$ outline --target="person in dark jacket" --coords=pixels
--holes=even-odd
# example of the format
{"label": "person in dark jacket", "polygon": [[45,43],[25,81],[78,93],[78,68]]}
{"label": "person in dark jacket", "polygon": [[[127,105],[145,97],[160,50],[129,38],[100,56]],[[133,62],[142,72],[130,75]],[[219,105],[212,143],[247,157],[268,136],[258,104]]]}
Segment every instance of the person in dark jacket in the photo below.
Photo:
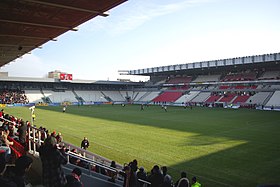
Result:
{"label": "person in dark jacket", "polygon": [[[139,171],[137,173],[137,178],[142,180],[147,181],[147,175],[144,169],[145,168],[141,166],[139,169]],[[139,185],[139,187],[143,187],[144,186],[144,182],[138,181]]]}
{"label": "person in dark jacket", "polygon": [[22,122],[21,120],[20,125],[18,129],[19,137],[19,141],[25,148],[26,142],[26,136],[27,130],[27,126],[23,120]]}
{"label": "person in dark jacket", "polygon": [[5,176],[18,185],[16,186],[19,187],[24,187],[30,184],[29,180],[28,180],[26,175],[27,173],[30,169],[32,165],[33,161],[33,160],[31,157],[24,155],[20,157],[15,161],[15,166],[11,166],[7,167],[5,174]]}
{"label": "person in dark jacket", "polygon": [[152,173],[150,177],[151,187],[159,187],[163,184],[164,178],[162,174],[158,165],[155,165],[152,170]]}
{"label": "person in dark jacket", "polygon": [[130,166],[125,166],[123,170],[124,172],[119,173],[124,177],[124,180],[123,187],[138,187],[138,180],[136,175],[132,170]]}
{"label": "person in dark jacket", "polygon": [[74,168],[71,173],[71,174],[66,176],[67,182],[66,186],[64,187],[83,187],[83,184],[80,179],[82,174],[82,171],[78,168]]}
{"label": "person in dark jacket", "polygon": [[187,173],[183,171],[181,173],[181,178],[176,182],[174,186],[177,187],[189,187],[189,181],[187,177]]}
{"label": "person in dark jacket", "polygon": [[67,163],[67,159],[64,151],[57,148],[57,142],[54,136],[49,136],[45,141],[43,145],[41,146],[39,150],[40,156],[42,163],[42,169],[43,185],[46,187],[61,187],[65,185],[67,181],[66,182],[66,178],[62,169],[62,165],[68,164]]}
{"label": "person in dark jacket", "polygon": [[86,150],[89,146],[89,142],[87,138],[88,137],[84,137],[83,141],[81,143],[81,148]]}
{"label": "person in dark jacket", "polygon": [[17,187],[17,184],[13,182],[13,181],[8,178],[2,175],[5,173],[6,167],[6,163],[5,154],[4,152],[0,152],[0,184],[1,186],[10,187]]}

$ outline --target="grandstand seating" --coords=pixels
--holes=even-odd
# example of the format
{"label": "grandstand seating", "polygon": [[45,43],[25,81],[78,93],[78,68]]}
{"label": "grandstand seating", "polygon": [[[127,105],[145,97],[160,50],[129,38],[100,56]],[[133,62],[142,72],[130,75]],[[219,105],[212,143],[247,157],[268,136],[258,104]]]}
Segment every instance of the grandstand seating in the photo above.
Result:
{"label": "grandstand seating", "polygon": [[81,90],[77,91],[77,90],[75,91],[76,93],[79,97],[84,98],[82,99],[86,102],[104,102],[108,101],[104,98],[104,95],[100,92],[102,91],[79,91]]}
{"label": "grandstand seating", "polygon": [[177,98],[176,103],[184,103],[189,102],[195,97],[199,94],[199,91],[190,91],[189,93],[182,95],[178,100]]}
{"label": "grandstand seating", "polygon": [[146,94],[148,93],[144,91],[138,91],[140,92],[135,92],[134,96],[132,98],[133,101],[140,101],[138,100],[142,98],[140,97],[142,97]]}
{"label": "grandstand seating", "polygon": [[220,97],[219,102],[223,102],[230,103],[236,96],[236,94],[228,94],[224,95],[221,99]]}
{"label": "grandstand seating", "polygon": [[127,98],[133,99],[135,92],[131,91],[120,91],[120,92],[122,96],[122,97],[126,99]]}
{"label": "grandstand seating", "polygon": [[77,101],[76,97],[72,91],[55,92],[50,90],[43,90],[44,96],[48,97],[50,98],[52,102],[56,103],[69,102],[77,102]]}
{"label": "grandstand seating", "polygon": [[0,103],[3,104],[9,104],[20,103],[25,104],[29,102],[28,99],[25,94],[24,91],[17,89],[0,89]]}
{"label": "grandstand seating", "polygon": [[272,85],[271,84],[270,89],[280,89],[280,85]]}
{"label": "grandstand seating", "polygon": [[218,82],[221,76],[222,75],[198,75],[196,79],[191,82]]}
{"label": "grandstand seating", "polygon": [[173,77],[169,79],[166,83],[171,84],[187,83],[190,83],[192,79],[193,78],[189,76],[187,77]]}
{"label": "grandstand seating", "polygon": [[254,72],[250,72],[246,73],[241,73],[229,74],[225,76],[225,77],[221,80],[226,82],[229,81],[240,81],[251,80],[255,80],[256,78],[256,73]]}
{"label": "grandstand seating", "polygon": [[276,106],[280,106],[280,91],[275,91],[271,98],[269,100],[265,105],[266,106],[271,106],[269,107],[273,106],[275,107]]}
{"label": "grandstand seating", "polygon": [[104,93],[105,97],[109,97],[112,101],[117,102],[121,102],[119,101],[123,102],[126,101],[125,97],[123,97],[123,95],[118,91],[103,91],[103,95]]}
{"label": "grandstand seating", "polygon": [[232,103],[235,104],[239,103],[240,104],[244,103],[251,97],[248,95],[241,95],[243,96],[238,96],[234,99]]}
{"label": "grandstand seating", "polygon": [[249,98],[246,102],[247,104],[251,104],[264,105],[267,98],[271,95],[272,95],[272,92],[259,92],[254,95],[250,97]]}
{"label": "grandstand seating", "polygon": [[38,90],[25,90],[25,94],[27,97],[30,103],[36,103],[43,102],[42,97],[44,97],[40,91]]}
{"label": "grandstand seating", "polygon": [[217,95],[212,95],[204,102],[207,103],[213,103],[219,101],[219,99],[223,96]]}
{"label": "grandstand seating", "polygon": [[264,75],[262,75],[257,79],[262,80],[277,79],[280,79],[280,71],[267,71],[262,74]]}
{"label": "grandstand seating", "polygon": [[182,96],[182,92],[164,92],[152,100],[154,102],[174,102],[179,98]]}
{"label": "grandstand seating", "polygon": [[219,89],[230,89],[230,86],[228,85],[223,85],[219,86]]}
{"label": "grandstand seating", "polygon": [[[145,93],[141,98],[140,97],[138,101],[141,102],[149,102],[153,100],[153,99],[159,95],[160,91],[154,91],[150,92],[145,92]],[[137,101],[136,99],[135,101]]]}
{"label": "grandstand seating", "polygon": [[223,90],[232,89],[246,90],[247,89],[255,89],[259,86],[255,85],[250,86],[240,85],[232,86],[226,85],[223,85],[219,86],[219,89]]}
{"label": "grandstand seating", "polygon": [[193,97],[195,98],[190,101],[193,102],[199,103],[203,102],[210,97],[211,93],[212,92],[201,92],[195,97]]}

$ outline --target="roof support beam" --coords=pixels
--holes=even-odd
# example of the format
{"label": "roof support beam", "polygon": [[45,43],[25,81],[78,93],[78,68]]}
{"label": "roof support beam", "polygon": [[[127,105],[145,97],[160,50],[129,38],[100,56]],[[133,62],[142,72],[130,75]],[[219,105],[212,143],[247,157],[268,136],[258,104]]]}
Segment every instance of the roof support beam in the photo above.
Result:
{"label": "roof support beam", "polygon": [[36,39],[41,39],[39,40],[43,39],[44,41],[44,39],[51,40],[55,41],[56,40],[52,38],[42,37],[29,36],[21,35],[16,35],[4,34],[0,34],[0,37],[8,37],[21,38]]}
{"label": "roof support beam", "polygon": [[33,23],[20,21],[16,21],[10,20],[0,19],[0,22],[9,23],[18,24],[29,25],[34,26],[45,27],[59,29],[69,30],[73,31],[77,31],[77,29],[75,28],[70,28],[61,26],[53,25],[44,24],[38,23]]}
{"label": "roof support beam", "polygon": [[63,5],[55,3],[46,2],[35,0],[26,0],[24,1],[29,2],[39,4],[51,6],[61,8],[73,10],[84,12],[90,13],[97,14],[100,16],[107,17],[109,14],[108,13],[92,10],[82,8],[74,7],[66,5]]}

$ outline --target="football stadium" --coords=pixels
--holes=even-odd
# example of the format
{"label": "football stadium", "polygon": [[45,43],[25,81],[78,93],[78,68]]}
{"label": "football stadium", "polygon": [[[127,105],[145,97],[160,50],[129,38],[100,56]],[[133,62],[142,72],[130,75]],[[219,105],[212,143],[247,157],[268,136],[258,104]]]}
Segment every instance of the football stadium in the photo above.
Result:
{"label": "football stadium", "polygon": [[[49,72],[48,78],[13,77],[1,72],[0,81],[1,119],[0,174],[0,186],[69,186],[102,187],[120,186],[131,187],[175,187],[179,186],[194,187],[204,186],[237,187],[280,186],[280,145],[280,53],[271,53],[248,56],[238,56],[230,58],[129,70],[121,70],[119,74],[135,76],[149,76],[149,81],[134,82],[129,80],[105,81],[76,80],[71,73],[57,71]],[[121,5],[126,0],[115,0],[98,2],[84,1],[51,1],[23,0],[25,1],[1,1],[0,28],[0,50],[4,55],[0,55],[1,67],[60,35],[97,16],[107,16],[106,11]],[[33,16],[21,18],[22,10]],[[58,14],[59,19],[52,21],[50,17]]]}

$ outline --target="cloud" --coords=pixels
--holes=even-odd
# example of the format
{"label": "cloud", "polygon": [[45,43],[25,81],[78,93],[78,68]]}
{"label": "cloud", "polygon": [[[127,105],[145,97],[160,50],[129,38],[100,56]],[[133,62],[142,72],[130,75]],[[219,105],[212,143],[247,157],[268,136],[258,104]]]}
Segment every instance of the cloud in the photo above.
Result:
{"label": "cloud", "polygon": [[125,12],[116,18],[120,21],[115,25],[113,25],[113,26],[110,30],[116,34],[118,34],[126,32],[134,29],[140,26],[146,22],[157,17],[163,16],[169,14],[185,9],[187,7],[195,6],[204,3],[209,2],[209,0],[190,0],[178,2],[174,2],[174,1],[170,3],[158,5],[159,4],[152,4],[150,0],[143,1],[138,1],[138,3],[135,2],[132,7],[131,7]]}
{"label": "cloud", "polygon": [[99,30],[101,29],[107,32],[112,35],[117,35],[122,34],[135,29],[147,22],[155,18],[173,13],[184,9],[188,7],[198,6],[200,5],[218,0],[188,0],[175,2],[170,0],[170,2],[165,4],[161,3],[162,4],[155,3],[149,0],[144,0],[138,1],[134,1],[129,1],[112,10],[111,15],[107,18],[96,18],[89,22],[91,23],[84,26],[85,30],[91,31],[95,30]]}
{"label": "cloud", "polygon": [[0,71],[3,72],[8,72],[9,76],[12,77],[35,77],[39,78],[46,77],[46,76],[48,72],[54,70],[48,64],[34,54],[27,54],[23,56],[23,58],[16,59],[16,61],[15,62],[11,62],[8,64],[2,67],[1,67]]}

